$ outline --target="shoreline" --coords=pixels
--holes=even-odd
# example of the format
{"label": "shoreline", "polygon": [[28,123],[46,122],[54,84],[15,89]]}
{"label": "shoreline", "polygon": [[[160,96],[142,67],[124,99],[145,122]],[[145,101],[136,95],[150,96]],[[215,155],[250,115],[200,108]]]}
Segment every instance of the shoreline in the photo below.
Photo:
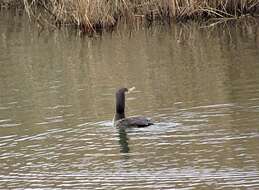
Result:
{"label": "shoreline", "polygon": [[20,9],[25,11],[30,19],[35,20],[42,29],[47,25],[59,27],[68,25],[77,28],[83,33],[95,33],[96,31],[109,30],[115,27],[121,21],[125,22],[129,25],[137,23],[144,23],[148,25],[158,22],[163,23],[171,23],[172,21],[181,22],[185,22],[191,20],[202,22],[206,22],[212,19],[224,21],[225,20],[236,20],[247,16],[255,17],[259,17],[259,1],[257,0],[246,1],[240,0],[235,1],[217,0],[211,2],[207,0],[202,1],[192,0],[168,0],[164,1],[156,0],[146,0],[142,1],[138,0],[130,1],[131,0],[105,1],[93,1],[81,0],[74,1],[70,0],[52,1],[45,0],[33,1],[26,0],[22,1],[14,0],[3,0],[0,4],[0,9]]}

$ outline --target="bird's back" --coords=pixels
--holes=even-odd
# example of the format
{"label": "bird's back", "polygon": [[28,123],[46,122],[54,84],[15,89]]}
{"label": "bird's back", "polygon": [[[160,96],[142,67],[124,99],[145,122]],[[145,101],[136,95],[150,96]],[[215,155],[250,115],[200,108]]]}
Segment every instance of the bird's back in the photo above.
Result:
{"label": "bird's back", "polygon": [[138,116],[134,117],[130,117],[121,119],[114,122],[115,126],[118,127],[146,127],[150,125],[153,125],[153,122],[148,118],[141,116]]}

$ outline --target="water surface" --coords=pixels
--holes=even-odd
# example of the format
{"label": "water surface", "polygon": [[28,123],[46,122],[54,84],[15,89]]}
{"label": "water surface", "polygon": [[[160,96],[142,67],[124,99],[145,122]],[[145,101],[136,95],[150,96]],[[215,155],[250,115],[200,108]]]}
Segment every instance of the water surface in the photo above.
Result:
{"label": "water surface", "polygon": [[[186,25],[174,25],[170,27],[159,26],[148,29],[141,29],[131,33],[123,29],[92,38],[80,37],[75,31],[46,31],[40,32],[36,25],[28,22],[26,17],[19,14],[11,14],[1,11],[0,31],[0,189],[209,189],[259,189],[259,183],[259,75],[259,26],[257,21],[219,25],[212,28],[202,28],[194,23]],[[114,94],[116,89],[123,86],[136,86],[136,91],[127,97],[127,115],[145,115],[153,118],[157,123],[151,127],[139,129],[119,130],[113,127],[111,122],[114,112]]]}

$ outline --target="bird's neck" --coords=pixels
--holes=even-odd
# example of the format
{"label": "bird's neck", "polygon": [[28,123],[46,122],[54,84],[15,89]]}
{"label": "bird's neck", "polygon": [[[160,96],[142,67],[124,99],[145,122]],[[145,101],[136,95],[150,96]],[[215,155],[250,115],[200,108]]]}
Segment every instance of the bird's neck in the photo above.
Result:
{"label": "bird's neck", "polygon": [[125,107],[125,94],[123,93],[118,93],[120,94],[116,94],[116,111],[115,118],[113,119],[117,120],[125,118],[125,111],[124,113]]}
{"label": "bird's neck", "polygon": [[116,113],[114,117],[114,121],[115,121],[125,118],[125,113]]}

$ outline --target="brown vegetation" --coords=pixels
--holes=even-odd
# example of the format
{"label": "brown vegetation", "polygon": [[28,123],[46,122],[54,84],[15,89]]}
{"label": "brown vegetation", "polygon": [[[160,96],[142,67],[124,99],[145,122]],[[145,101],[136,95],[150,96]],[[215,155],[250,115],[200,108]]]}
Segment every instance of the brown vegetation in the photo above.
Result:
{"label": "brown vegetation", "polygon": [[255,14],[259,12],[259,0],[22,0],[24,1],[18,1],[24,3],[24,7],[29,16],[33,16],[36,17],[39,23],[47,20],[57,25],[72,24],[78,27],[84,32],[93,31],[99,29],[112,27],[117,24],[118,20],[122,19],[128,22],[143,21],[151,22],[155,20],[166,21],[173,19],[179,20],[196,19],[221,18],[237,18],[240,16],[250,14]]}

